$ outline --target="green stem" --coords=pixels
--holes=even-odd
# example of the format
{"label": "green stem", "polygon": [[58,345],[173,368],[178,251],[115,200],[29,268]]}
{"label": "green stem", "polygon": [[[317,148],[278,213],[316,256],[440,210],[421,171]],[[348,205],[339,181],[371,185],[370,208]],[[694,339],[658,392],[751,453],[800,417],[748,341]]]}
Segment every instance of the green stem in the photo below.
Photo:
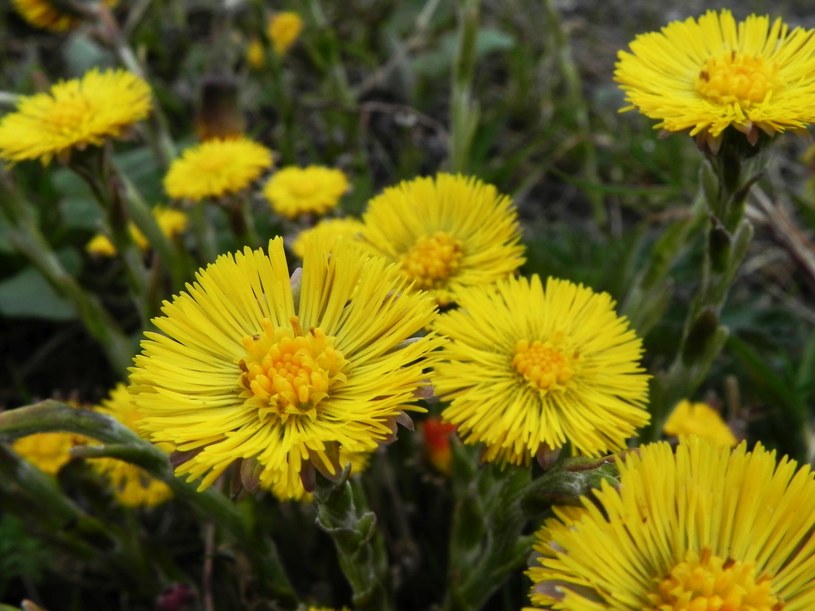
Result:
{"label": "green stem", "polygon": [[260,244],[260,238],[256,230],[250,207],[250,201],[249,197],[236,196],[226,202],[227,211],[229,216],[230,223],[230,227],[239,247],[248,246],[251,248],[257,248]]}
{"label": "green stem", "polygon": [[207,216],[208,211],[206,202],[195,202],[190,209],[190,216],[196,238],[196,242],[200,251],[199,258],[204,265],[214,261],[217,257],[219,251],[217,245],[215,232],[213,227]]}
{"label": "green stem", "polygon": [[115,456],[143,468],[151,475],[167,484],[176,497],[187,503],[199,514],[211,519],[234,538],[239,549],[248,556],[258,580],[282,603],[293,606],[297,603],[297,597],[279,557],[276,547],[270,539],[254,532],[245,522],[241,514],[227,498],[213,488],[198,493],[196,487],[174,476],[168,457],[164,452],[112,418],[89,410],[74,409],[58,401],[48,400],[0,413],[0,441],[9,441],[36,432],[67,431],[97,439],[112,446],[109,453],[97,451],[98,456]]}
{"label": "green stem", "polygon": [[331,536],[338,552],[340,565],[352,589],[354,608],[363,611],[387,611],[394,608],[389,586],[387,558],[384,543],[376,525],[376,515],[367,509],[367,503],[360,483],[348,480],[349,469],[347,468],[335,483],[319,475],[314,496],[318,512],[317,525]]}
{"label": "green stem", "polygon": [[55,290],[63,297],[72,303],[75,311],[91,336],[99,342],[112,366],[124,377],[131,362],[136,347],[95,296],[87,292],[63,266],[40,230],[32,211],[26,202],[22,201],[6,175],[0,175],[0,208],[9,222],[8,238],[11,244],[30,261]]}
{"label": "green stem", "polygon": [[458,13],[458,45],[453,67],[450,103],[450,115],[451,131],[449,164],[451,172],[466,172],[469,168],[471,147],[479,119],[479,110],[477,102],[472,99],[472,85],[475,63],[475,51],[479,22],[479,10],[480,0],[459,0]]}
{"label": "green stem", "polygon": [[652,422],[641,436],[643,440],[658,438],[668,412],[681,399],[691,397],[703,382],[712,365],[727,341],[729,330],[720,321],[720,314],[753,235],[752,225],[744,216],[746,201],[750,188],[759,178],[767,160],[761,146],[751,149],[742,134],[733,130],[725,133],[721,147],[717,154],[708,153],[709,170],[700,173],[709,222],[699,286],[688,312],[681,341],[674,360],[668,370],[653,379],[651,391]]}

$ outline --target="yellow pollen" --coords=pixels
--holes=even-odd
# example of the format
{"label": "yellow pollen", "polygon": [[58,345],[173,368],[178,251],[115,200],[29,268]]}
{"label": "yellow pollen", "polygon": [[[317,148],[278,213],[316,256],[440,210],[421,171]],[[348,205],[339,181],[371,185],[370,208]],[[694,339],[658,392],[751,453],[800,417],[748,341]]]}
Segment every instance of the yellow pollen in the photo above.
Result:
{"label": "yellow pollen", "polygon": [[576,362],[578,358],[577,353],[569,355],[550,342],[520,340],[516,343],[515,354],[512,363],[518,373],[534,387],[542,391],[557,390],[563,390],[574,375]]}
{"label": "yellow pollen", "polygon": [[737,561],[731,559],[725,560],[712,554],[710,549],[706,548],[699,554],[690,550],[686,555],[685,560],[674,566],[669,575],[659,583],[658,592],[649,596],[654,608],[660,611],[781,611],[784,606],[783,602],[771,592],[771,577],[765,574],[756,577],[754,563]]}
{"label": "yellow pollen", "polygon": [[460,242],[446,232],[440,231],[431,236],[419,239],[410,251],[402,257],[402,267],[404,271],[415,283],[417,287],[422,289],[441,288],[449,278],[453,276],[458,270],[462,256],[462,250]]}
{"label": "yellow pollen", "polygon": [[330,394],[331,389],[346,381],[343,371],[347,363],[341,352],[333,346],[335,338],[328,336],[319,328],[313,328],[304,333],[297,317],[291,317],[291,328],[275,327],[267,318],[262,321],[263,332],[243,339],[246,356],[238,362],[241,372],[238,381],[240,394],[248,404],[257,407],[262,421],[271,416],[280,417],[284,422],[289,416],[304,414],[314,420],[317,416],[317,405]]}
{"label": "yellow pollen", "polygon": [[767,95],[779,86],[778,67],[776,63],[766,62],[762,57],[752,57],[733,51],[727,55],[707,60],[696,81],[696,91],[710,101],[722,104],[738,104],[745,107],[764,101]]}

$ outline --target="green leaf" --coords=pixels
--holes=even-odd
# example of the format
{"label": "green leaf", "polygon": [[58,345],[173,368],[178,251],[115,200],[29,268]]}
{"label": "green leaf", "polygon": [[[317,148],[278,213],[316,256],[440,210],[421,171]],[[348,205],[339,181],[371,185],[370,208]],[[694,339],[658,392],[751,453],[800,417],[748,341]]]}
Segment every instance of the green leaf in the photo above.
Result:
{"label": "green leaf", "polygon": [[[28,268],[21,272],[0,282],[0,314],[7,317],[43,318],[49,320],[72,320],[77,316],[71,303],[60,296],[34,268]],[[57,257],[70,273],[75,274],[79,270],[81,263],[81,257],[73,250],[67,249],[57,252]]]}

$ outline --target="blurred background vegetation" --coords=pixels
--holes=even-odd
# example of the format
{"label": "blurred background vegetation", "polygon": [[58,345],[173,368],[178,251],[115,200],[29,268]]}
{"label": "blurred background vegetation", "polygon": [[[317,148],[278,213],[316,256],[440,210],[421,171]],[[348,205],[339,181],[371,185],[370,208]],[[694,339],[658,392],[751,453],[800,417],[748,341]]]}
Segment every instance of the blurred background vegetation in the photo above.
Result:
{"label": "blurred background vegetation", "polygon": [[[319,163],[344,169],[354,187],[343,203],[346,214],[360,214],[371,195],[401,180],[447,168],[474,174],[512,195],[521,213],[528,260],[524,271],[568,278],[611,293],[622,304],[656,237],[672,220],[686,215],[696,189],[701,157],[692,139],[678,135],[663,138],[636,112],[619,114],[624,98],[612,79],[616,54],[638,33],[658,29],[669,20],[701,14],[709,3],[594,2],[587,0],[498,0],[481,2],[472,92],[479,118],[467,157],[450,166],[451,86],[458,39],[456,3],[446,0],[293,2],[136,0],[119,3],[115,13],[158,98],[177,147],[192,144],[203,91],[217,83],[234,84],[249,135],[277,151],[278,163]],[[804,460],[813,459],[810,429],[815,393],[815,203],[809,139],[786,136],[775,142],[773,160],[747,204],[757,234],[722,316],[732,335],[697,397],[720,405],[736,432]],[[10,601],[37,590],[58,609],[184,607],[156,601],[156,593],[168,588],[183,601],[183,584],[202,569],[200,526],[179,511],[131,515],[102,493],[79,500],[111,518],[141,554],[139,566],[104,566],[105,559],[121,557],[102,542],[90,550],[83,569],[45,543],[61,535],[48,532],[48,508],[31,507],[33,526],[8,515],[0,516],[0,599]],[[0,407],[13,407],[56,395],[97,403],[118,379],[71,309],[10,246],[0,223]],[[394,460],[373,464],[374,479],[386,485],[368,489],[372,508],[389,507],[380,516],[407,608],[425,609],[444,588],[446,542],[451,496],[443,478],[421,463],[418,437],[404,434],[388,451]],[[116,260],[96,260],[85,254],[84,245],[98,229],[98,212],[83,184],[65,169],[24,162],[13,169],[14,180],[36,210],[40,226],[66,266],[134,333],[140,330],[138,316],[123,296],[121,270]],[[59,36],[30,27],[5,2],[0,9],[0,91],[31,93],[60,78],[77,77],[93,66],[118,63],[96,30],[82,28]],[[268,500],[257,505],[242,504],[260,528],[272,532],[281,550],[303,563],[288,567],[296,587],[316,600],[343,602],[349,595],[333,559],[319,552],[331,546],[307,509]],[[703,245],[691,242],[671,272],[674,290],[665,315],[644,331],[648,370],[657,371],[672,360],[696,282]],[[262,38],[271,11],[296,10],[306,22],[301,38],[277,67],[252,67],[245,56],[251,40]],[[141,142],[121,144],[117,161],[152,203],[164,201],[162,159]],[[217,594],[236,608],[255,603],[253,578],[226,554],[214,556],[213,585],[240,583],[240,589]],[[721,2],[740,18],[754,11],[782,17],[788,24],[815,27],[809,2]],[[519,608],[529,584],[520,573],[504,586],[489,608]],[[83,470],[69,466],[58,476],[64,490],[86,490]],[[267,233],[288,230],[268,220]],[[419,549],[439,552],[418,558]]]}

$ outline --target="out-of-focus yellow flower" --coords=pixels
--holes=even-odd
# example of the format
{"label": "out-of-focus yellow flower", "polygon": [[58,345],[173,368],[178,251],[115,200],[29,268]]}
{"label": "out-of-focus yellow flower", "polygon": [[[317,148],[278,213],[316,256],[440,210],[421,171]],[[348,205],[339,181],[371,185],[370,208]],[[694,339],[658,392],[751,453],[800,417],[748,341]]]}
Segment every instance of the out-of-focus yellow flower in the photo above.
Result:
{"label": "out-of-focus yellow flower", "polygon": [[21,98],[15,111],[0,118],[0,158],[13,162],[38,159],[46,165],[53,157],[66,158],[72,149],[81,150],[88,146],[99,146],[109,139],[123,136],[133,124],[147,117],[151,108],[151,92],[147,83],[135,75],[123,70],[100,71],[93,69],[80,78],[59,82],[53,85],[49,91]]}
{"label": "out-of-focus yellow flower", "polygon": [[682,400],[677,405],[663,426],[663,431],[666,435],[677,436],[683,436],[696,435],[710,440],[715,443],[733,448],[739,442],[733,432],[722,419],[720,414],[709,405],[701,402],[692,403],[687,400]]}
{"label": "out-of-focus yellow flower", "polygon": [[[184,232],[188,223],[188,217],[185,212],[167,207],[157,206],[151,211],[160,229],[164,235],[171,239]],[[106,234],[98,233],[85,245],[86,252],[96,257],[112,257],[116,255],[116,248]],[[132,222],[129,229],[133,241],[141,251],[148,251],[149,243],[145,236]]]}
{"label": "out-of-focus yellow flower", "polygon": [[254,36],[249,42],[246,49],[246,60],[248,65],[255,70],[260,70],[266,65],[266,56],[264,46],[261,40]]}
{"label": "out-of-focus yellow flower", "polygon": [[726,609],[739,610],[815,610],[815,480],[811,469],[785,457],[779,460],[759,444],[749,453],[745,442],[734,450],[698,437],[682,438],[675,454],[667,442],[648,444],[618,460],[620,479],[618,487],[603,481],[601,489],[582,499],[582,507],[560,507],[537,533],[529,575],[534,584],[529,598],[542,608],[594,611],[641,609],[666,610]]}
{"label": "out-of-focus yellow flower", "polygon": [[183,152],[181,157],[173,161],[164,180],[164,187],[170,197],[178,199],[186,199],[197,202],[207,198],[217,198],[243,191],[267,169],[272,165],[272,153],[268,148],[245,137],[240,137],[233,139],[213,139],[187,149]]}
{"label": "out-of-focus yellow flower", "polygon": [[[15,9],[31,26],[55,32],[62,32],[74,28],[82,22],[81,14],[67,12],[51,0],[11,0]],[[103,0],[108,7],[113,7],[118,4],[118,0]]]}
{"label": "out-of-focus yellow flower", "polygon": [[297,13],[289,11],[283,11],[275,14],[271,17],[268,24],[267,33],[269,39],[272,43],[274,52],[279,56],[284,55],[291,48],[298,38],[303,28],[303,20]]}
{"label": "out-of-focus yellow flower", "polygon": [[346,238],[354,239],[359,234],[363,224],[357,219],[347,217],[345,218],[334,218],[321,220],[313,227],[301,231],[293,242],[291,248],[295,255],[302,259],[305,252],[305,244],[307,240],[313,239],[326,245],[327,249],[331,250],[336,243],[340,240]]}
{"label": "out-of-focus yellow flower", "polygon": [[263,190],[264,195],[276,213],[291,219],[307,213],[323,214],[335,208],[343,194],[349,189],[349,183],[347,177],[341,170],[313,165],[306,167],[285,167],[275,173],[267,182]]}
{"label": "out-of-focus yellow flower", "polygon": [[45,433],[37,433],[20,438],[14,441],[12,445],[13,451],[33,464],[46,473],[54,475],[70,460],[70,449],[83,442],[82,437],[72,433],[62,432],[47,432]]}
{"label": "out-of-focus yellow flower", "polygon": [[[118,459],[105,457],[88,459],[89,465],[107,480],[117,500],[122,504],[129,507],[153,507],[166,501],[173,496],[170,488],[163,482],[154,478],[140,467]],[[96,406],[96,411],[112,417],[135,432],[139,432],[138,426],[141,416],[124,384],[118,384],[111,392],[109,397],[103,401],[101,406]],[[167,451],[172,450],[172,445],[166,445],[162,448]]]}
{"label": "out-of-focus yellow flower", "polygon": [[494,186],[473,177],[440,173],[434,177],[424,177],[404,182],[385,190],[370,201],[363,217],[364,225],[360,242],[372,252],[400,265],[403,275],[413,282],[414,289],[425,290],[434,296],[440,306],[455,302],[458,291],[473,286],[484,287],[514,273],[525,260],[516,208],[508,196],[500,194]]}
{"label": "out-of-focus yellow flower", "polygon": [[674,132],[687,132],[716,149],[724,131],[731,126],[747,135],[749,141],[756,143],[759,129],[770,136],[788,130],[800,131],[815,121],[815,31],[798,27],[791,31],[779,18],[772,22],[769,17],[751,15],[738,24],[729,10],[710,10],[700,17],[672,22],[659,31],[638,35],[630,45],[630,51],[619,52],[614,78],[621,86],[630,105],[622,110],[637,109],[645,115],[659,121],[655,127]]}

